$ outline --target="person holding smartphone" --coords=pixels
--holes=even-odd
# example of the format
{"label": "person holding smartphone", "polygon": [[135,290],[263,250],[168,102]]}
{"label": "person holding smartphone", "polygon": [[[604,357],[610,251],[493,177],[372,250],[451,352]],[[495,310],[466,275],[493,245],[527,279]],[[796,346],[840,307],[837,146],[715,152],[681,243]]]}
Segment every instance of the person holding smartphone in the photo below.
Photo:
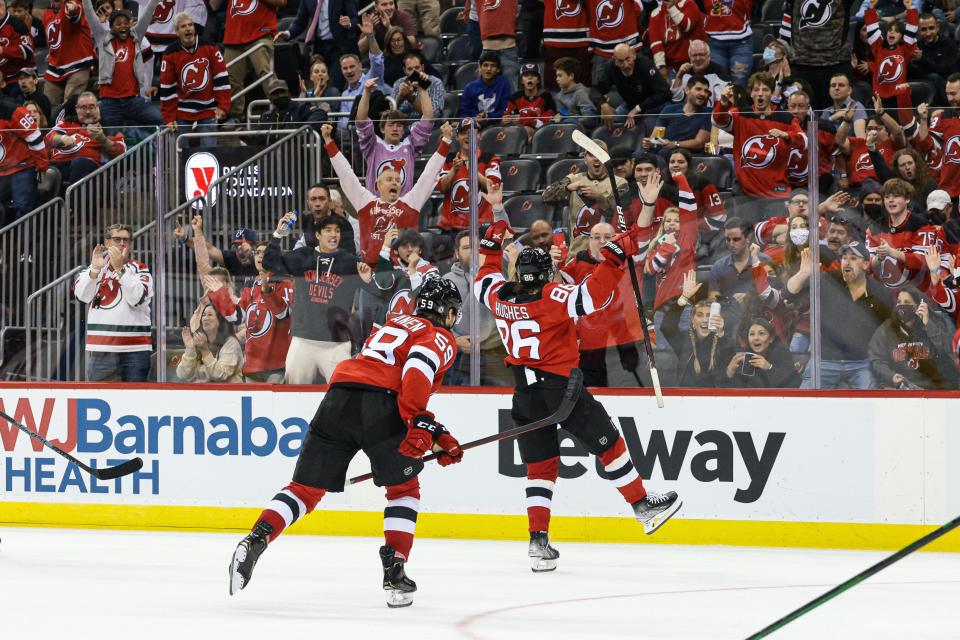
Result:
{"label": "person holding smartphone", "polygon": [[730,359],[725,370],[726,386],[744,388],[798,388],[800,383],[800,376],[795,368],[790,353],[777,336],[770,322],[760,317],[753,317],[749,321],[746,333],[745,348],[737,351]]}

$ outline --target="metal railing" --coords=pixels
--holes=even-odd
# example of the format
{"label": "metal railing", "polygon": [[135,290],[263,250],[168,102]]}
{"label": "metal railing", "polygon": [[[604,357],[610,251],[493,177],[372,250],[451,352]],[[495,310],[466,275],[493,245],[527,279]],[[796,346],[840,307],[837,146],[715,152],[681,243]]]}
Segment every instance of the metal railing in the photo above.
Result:
{"label": "metal railing", "polygon": [[[355,100],[356,96],[332,96],[330,97],[319,97],[297,98],[292,99],[292,103],[333,103],[346,102]],[[259,99],[247,102],[246,113],[246,121],[249,126],[256,124],[253,119],[255,112],[264,112],[268,110],[263,108],[271,105],[270,101],[265,99]],[[338,117],[349,116],[350,110],[346,111],[332,111],[327,114],[332,117]]]}

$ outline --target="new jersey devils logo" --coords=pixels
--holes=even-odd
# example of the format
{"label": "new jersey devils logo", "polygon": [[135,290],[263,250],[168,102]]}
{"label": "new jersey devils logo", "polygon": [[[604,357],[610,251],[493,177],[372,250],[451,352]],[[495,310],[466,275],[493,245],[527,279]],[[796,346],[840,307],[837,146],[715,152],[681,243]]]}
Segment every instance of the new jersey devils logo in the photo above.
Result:
{"label": "new jersey devils logo", "polygon": [[206,88],[210,81],[209,64],[209,59],[196,59],[191,61],[182,68],[180,74],[180,85],[185,89],[191,92],[198,92]]}
{"label": "new jersey devils logo", "polygon": [[483,10],[488,12],[497,10],[501,4],[501,0],[486,0],[484,3]]}
{"label": "new jersey devils logo", "polygon": [[122,298],[122,291],[118,281],[112,278],[102,281],[99,285],[98,290],[93,302],[94,308],[109,309],[116,307]]}
{"label": "new jersey devils logo", "polygon": [[624,20],[624,8],[622,3],[618,0],[603,0],[596,6],[596,23],[598,29],[613,29],[619,26]]}
{"label": "new jersey devils logo", "polygon": [[232,11],[233,15],[249,15],[256,11],[258,7],[258,0],[234,0],[232,6]]}
{"label": "new jersey devils logo", "polygon": [[76,153],[82,149],[88,139],[81,133],[77,132],[77,133],[72,134],[76,140],[75,144],[68,147],[62,147],[55,149],[56,154],[69,155]]}
{"label": "new jersey devils logo", "polygon": [[376,176],[379,177],[384,170],[391,170],[397,172],[400,177],[401,185],[405,182],[405,159],[393,159],[384,161],[377,167]]}
{"label": "new jersey devils logo", "polygon": [[900,55],[893,55],[884,59],[880,64],[877,73],[878,82],[883,83],[896,83],[904,76],[904,58]]}
{"label": "new jersey devils logo", "polygon": [[272,312],[267,308],[255,301],[246,309],[246,317],[247,335],[248,339],[260,337],[267,334],[270,330],[274,320]]}
{"label": "new jersey devils logo", "polygon": [[46,31],[47,46],[49,50],[54,50],[59,48],[62,43],[62,31],[59,19],[51,21],[47,26]]}
{"label": "new jersey devils logo", "polygon": [[155,9],[152,21],[154,24],[165,23],[171,19],[174,14],[174,10],[176,6],[176,0],[161,0]]}
{"label": "new jersey devils logo", "polygon": [[903,286],[908,280],[909,275],[900,265],[894,257],[888,256],[877,261],[874,266],[874,275],[882,284],[889,288],[897,288]]}
{"label": "new jersey devils logo", "polygon": [[832,17],[832,0],[804,0],[800,6],[799,17],[799,29],[823,27]]}
{"label": "new jersey devils logo", "polygon": [[128,59],[128,47],[120,45],[122,46],[119,49],[115,51],[115,57],[117,63],[124,62]]}
{"label": "new jersey devils logo", "polygon": [[943,150],[942,158],[944,162],[952,164],[960,164],[960,136],[954,135],[947,139],[944,145]]}
{"label": "new jersey devils logo", "polygon": [[788,156],[788,172],[791,177],[797,179],[801,179],[807,176],[809,172],[808,164],[802,151],[797,149],[791,149]]}
{"label": "new jersey devils logo", "polygon": [[571,18],[580,14],[581,10],[581,5],[579,0],[557,0],[555,10],[555,15],[557,20],[561,20],[563,18]]}
{"label": "new jersey devils logo", "polygon": [[6,156],[6,150],[4,145],[0,141],[0,163],[2,163]]}
{"label": "new jersey devils logo", "polygon": [[462,179],[456,181],[451,191],[450,202],[453,210],[460,213],[469,213],[469,187],[466,179]]}
{"label": "new jersey devils logo", "polygon": [[770,166],[776,158],[776,154],[777,138],[767,135],[758,135],[750,138],[744,143],[741,153],[741,164],[746,167],[761,169]]}
{"label": "new jersey devils logo", "polygon": [[873,173],[875,170],[874,166],[868,152],[864,152],[858,156],[854,164],[854,170],[858,173],[862,175],[869,173]]}
{"label": "new jersey devils logo", "polygon": [[580,209],[576,217],[573,232],[573,237],[589,235],[592,228],[598,223],[602,221],[602,217],[600,212],[591,207],[584,205]]}

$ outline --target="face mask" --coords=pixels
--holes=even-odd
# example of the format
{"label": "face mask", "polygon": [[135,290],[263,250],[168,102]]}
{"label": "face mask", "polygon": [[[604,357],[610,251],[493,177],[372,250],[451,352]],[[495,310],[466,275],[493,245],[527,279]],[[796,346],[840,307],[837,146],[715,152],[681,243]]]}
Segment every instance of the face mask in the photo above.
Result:
{"label": "face mask", "polygon": [[777,53],[775,49],[769,47],[764,49],[763,54],[763,60],[765,64],[771,64],[775,62],[777,57]]}
{"label": "face mask", "polygon": [[271,100],[272,104],[279,110],[285,110],[290,107],[291,101],[291,97],[287,96],[277,96]]}
{"label": "face mask", "polygon": [[882,211],[882,205],[878,204],[864,204],[863,207],[864,213],[872,219],[876,220],[880,218]]}
{"label": "face mask", "polygon": [[801,247],[807,245],[809,238],[809,229],[803,228],[798,228],[789,230],[789,236],[794,245]]}
{"label": "face mask", "polygon": [[945,217],[942,211],[934,209],[928,209],[928,216],[931,222],[937,225],[944,225],[946,221]]}
{"label": "face mask", "polygon": [[896,313],[901,322],[908,323],[916,317],[916,307],[908,304],[896,304]]}

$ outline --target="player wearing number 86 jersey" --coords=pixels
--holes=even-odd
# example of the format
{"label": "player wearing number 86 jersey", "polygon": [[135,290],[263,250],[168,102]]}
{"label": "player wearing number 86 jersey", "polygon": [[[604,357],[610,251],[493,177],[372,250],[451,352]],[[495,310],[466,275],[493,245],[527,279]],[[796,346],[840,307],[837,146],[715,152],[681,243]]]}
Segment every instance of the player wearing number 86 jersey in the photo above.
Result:
{"label": "player wearing number 86 jersey", "polygon": [[[507,282],[501,271],[502,247],[509,227],[502,220],[491,224],[480,244],[481,264],[473,288],[480,302],[492,311],[516,381],[511,417],[518,426],[547,417],[556,410],[567,386],[567,379],[579,358],[575,320],[608,306],[623,274],[623,265],[637,252],[632,233],[620,234],[600,248],[603,259],[579,285],[564,285],[551,282],[552,260],[542,249],[525,248],[517,260],[518,282]],[[576,403],[561,425],[599,459],[609,479],[629,504],[649,535],[681,507],[676,493],[648,494],[621,437],[603,406],[583,387]],[[553,490],[559,471],[559,441],[556,427],[547,427],[521,435],[518,440],[521,458],[526,465],[528,482],[526,489],[530,544],[528,550],[533,572],[555,570],[559,553],[549,544],[548,533]],[[644,216],[653,215],[651,206]]]}

